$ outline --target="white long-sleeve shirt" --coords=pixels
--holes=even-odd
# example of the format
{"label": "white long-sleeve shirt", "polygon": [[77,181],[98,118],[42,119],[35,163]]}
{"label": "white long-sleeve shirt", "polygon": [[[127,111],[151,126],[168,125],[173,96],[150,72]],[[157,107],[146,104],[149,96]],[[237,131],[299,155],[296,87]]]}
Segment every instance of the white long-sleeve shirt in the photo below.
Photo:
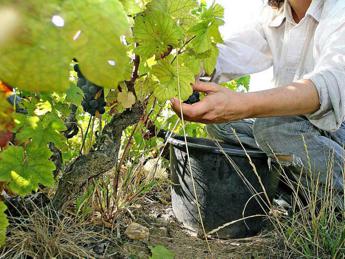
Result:
{"label": "white long-sleeve shirt", "polygon": [[280,87],[301,79],[308,79],[312,81],[318,90],[320,101],[320,109],[314,113],[305,115],[315,126],[323,130],[330,131],[336,131],[345,119],[345,0],[313,0],[305,16],[298,24],[293,20],[290,4],[286,0],[284,6],[278,10],[265,6],[258,22],[233,35],[223,44],[219,45],[220,53],[218,59],[215,77],[216,82],[225,82],[240,76],[265,70],[273,65],[274,75],[274,87]]}

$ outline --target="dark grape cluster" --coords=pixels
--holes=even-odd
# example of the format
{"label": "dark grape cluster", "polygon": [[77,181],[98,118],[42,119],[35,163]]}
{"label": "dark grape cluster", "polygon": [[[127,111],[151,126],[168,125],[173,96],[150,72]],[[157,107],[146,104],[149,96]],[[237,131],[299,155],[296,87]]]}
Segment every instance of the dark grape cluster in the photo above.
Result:
{"label": "dark grape cluster", "polygon": [[23,99],[19,96],[17,94],[13,94],[9,96],[8,97],[7,99],[9,103],[15,107],[16,111],[16,113],[27,114],[28,114],[27,110],[22,106]]}
{"label": "dark grape cluster", "polygon": [[82,102],[82,106],[85,112],[87,112],[93,116],[95,116],[97,111],[100,115],[105,113],[105,108],[106,104],[104,96],[104,92],[103,88],[94,84],[86,79],[81,72],[77,63],[74,67],[74,69],[78,75],[78,79],[77,86],[82,90],[84,94],[84,98]]}
{"label": "dark grape cluster", "polygon": [[184,103],[188,104],[192,104],[196,103],[200,101],[200,93],[195,91],[193,93]]}

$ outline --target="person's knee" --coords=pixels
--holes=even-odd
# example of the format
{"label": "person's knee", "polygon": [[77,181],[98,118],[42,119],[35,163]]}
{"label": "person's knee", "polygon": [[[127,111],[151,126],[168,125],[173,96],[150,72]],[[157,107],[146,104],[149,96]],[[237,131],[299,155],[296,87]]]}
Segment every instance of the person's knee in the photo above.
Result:
{"label": "person's knee", "polygon": [[304,166],[300,157],[296,155],[298,150],[304,146],[296,146],[294,141],[289,142],[289,136],[293,137],[295,133],[292,129],[287,126],[291,120],[291,117],[290,119],[275,117],[273,118],[262,118],[256,120],[253,129],[254,137],[256,142],[260,149],[266,153],[270,158],[274,160],[278,160],[282,165],[291,166],[297,166],[299,167]]}
{"label": "person's knee", "polygon": [[306,119],[302,117],[298,116],[288,116],[284,117],[280,117],[262,118],[256,120],[254,124],[253,131],[254,137],[258,145],[265,149],[269,146],[279,150],[282,149],[287,149],[286,145],[290,146],[294,145],[298,145],[299,148],[301,146],[295,143],[302,141],[301,135],[306,134],[314,133],[317,135],[319,133],[310,122]]}
{"label": "person's knee", "polygon": [[256,120],[253,129],[254,138],[259,148],[269,155],[274,153],[285,154],[291,153],[287,150],[291,149],[287,145],[286,141],[288,136],[289,129],[287,129],[287,124],[284,118],[276,117],[271,118],[261,118]]}
{"label": "person's knee", "polygon": [[266,153],[269,149],[269,148],[279,132],[277,132],[276,123],[272,118],[260,118],[255,121],[253,128],[253,132],[255,140],[259,147],[265,151]]}

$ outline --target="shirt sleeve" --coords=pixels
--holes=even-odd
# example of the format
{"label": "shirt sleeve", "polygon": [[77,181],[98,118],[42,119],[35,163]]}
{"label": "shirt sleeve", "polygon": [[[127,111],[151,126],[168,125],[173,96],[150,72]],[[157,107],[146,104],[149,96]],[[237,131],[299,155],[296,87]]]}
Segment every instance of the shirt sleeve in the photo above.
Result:
{"label": "shirt sleeve", "polygon": [[304,79],[308,79],[312,81],[316,87],[319,94],[320,102],[320,109],[314,113],[307,115],[308,120],[321,130],[332,131],[336,131],[341,125],[345,118],[345,22],[335,27],[333,26],[330,28],[336,28],[330,33],[326,33],[322,29],[318,32],[323,34],[323,38],[316,47],[318,53],[315,67],[312,73],[304,76]]}
{"label": "shirt sleeve", "polygon": [[247,27],[240,31],[235,33],[222,44],[218,44],[219,54],[216,67],[216,71],[214,77],[214,82],[221,83],[230,81],[241,76],[263,71],[271,67],[273,62],[271,53],[268,42],[266,40],[261,22],[258,22]]}

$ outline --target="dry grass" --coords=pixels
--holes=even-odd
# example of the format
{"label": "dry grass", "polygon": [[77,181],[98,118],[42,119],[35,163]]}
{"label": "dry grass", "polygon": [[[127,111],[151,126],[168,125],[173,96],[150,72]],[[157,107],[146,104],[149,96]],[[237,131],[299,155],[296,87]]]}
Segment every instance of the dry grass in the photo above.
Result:
{"label": "dry grass", "polygon": [[343,208],[345,203],[339,204],[345,199],[344,194],[336,194],[332,188],[331,171],[328,175],[327,185],[321,187],[319,183],[318,179],[314,179],[315,185],[306,188],[299,182],[292,183],[288,179],[289,185],[293,193],[293,205],[290,217],[282,218],[274,218],[273,223],[280,236],[284,241],[286,249],[291,257],[316,258],[328,258],[341,259],[345,258],[345,223],[344,225],[345,216]]}
{"label": "dry grass", "polygon": [[284,218],[273,218],[272,222],[285,244],[289,256],[295,258],[299,257],[308,258],[320,258],[345,259],[345,222],[345,175],[343,171],[344,181],[343,183],[344,191],[336,191],[334,188],[333,167],[335,163],[333,154],[329,155],[326,175],[326,179],[321,183],[321,175],[312,171],[311,166],[311,160],[308,153],[308,148],[305,142],[305,151],[309,161],[309,165],[305,173],[299,172],[292,172],[287,170],[281,166],[281,178],[292,192],[292,205],[291,216]]}
{"label": "dry grass", "polygon": [[94,230],[85,222],[80,222],[76,219],[71,217],[59,215],[49,209],[43,210],[36,208],[34,212],[29,212],[29,216],[23,216],[16,218],[9,218],[12,222],[10,226],[6,246],[1,249],[0,254],[0,258],[94,258],[96,255],[94,248],[101,242],[111,244],[111,237],[106,235],[102,230],[98,231]]}

